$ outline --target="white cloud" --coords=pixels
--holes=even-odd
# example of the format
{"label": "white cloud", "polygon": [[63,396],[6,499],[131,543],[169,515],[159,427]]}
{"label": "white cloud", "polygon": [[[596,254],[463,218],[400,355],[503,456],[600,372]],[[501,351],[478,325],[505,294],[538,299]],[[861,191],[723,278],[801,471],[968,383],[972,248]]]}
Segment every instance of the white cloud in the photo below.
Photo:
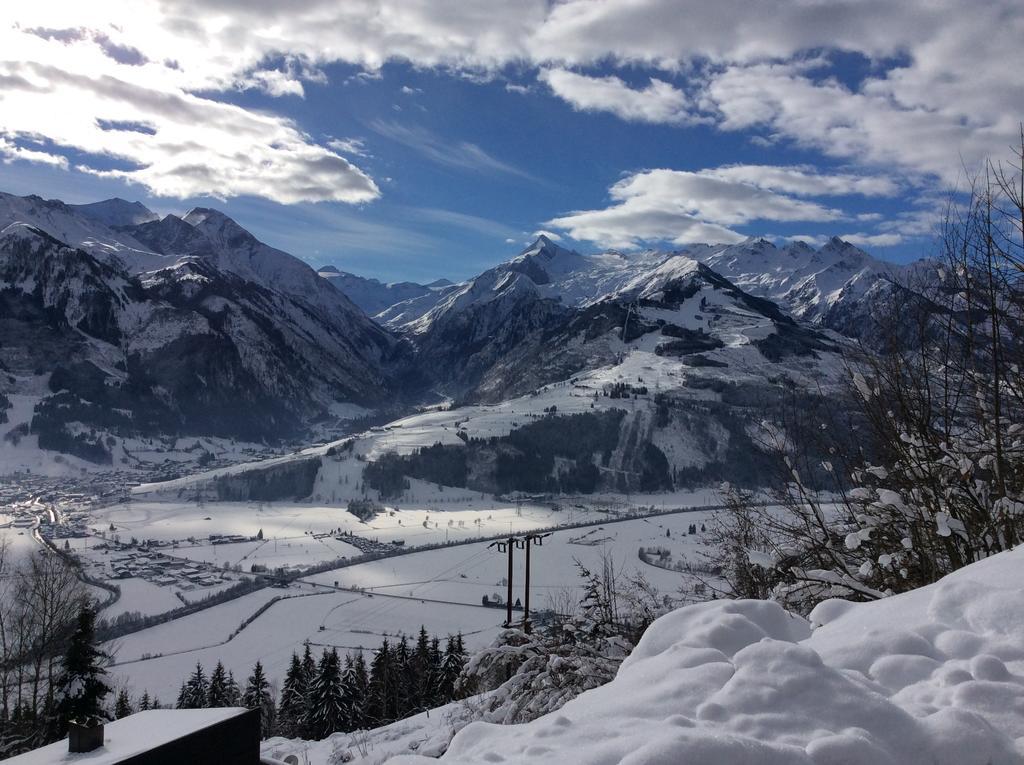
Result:
{"label": "white cloud", "polygon": [[[180,170],[165,150],[140,149],[139,139],[157,147],[171,126],[184,146],[217,130],[211,119],[222,116],[213,93],[254,87],[276,96],[300,96],[310,82],[324,82],[323,66],[340,61],[365,69],[356,81],[379,76],[382,64],[398,60],[484,78],[508,65],[545,70],[549,84],[578,108],[605,110],[631,120],[670,123],[710,117],[724,130],[756,130],[836,157],[897,172],[956,180],[962,162],[972,169],[984,156],[1003,156],[1024,113],[1024,80],[1011,73],[1024,70],[1024,47],[1020,43],[1024,8],[1018,0],[839,0],[827,3],[779,0],[766,12],[752,12],[748,0],[608,0],[432,2],[428,0],[293,0],[289,3],[243,0],[54,0],[14,4],[0,24],[0,130],[20,147],[26,137],[49,139],[44,155],[72,148],[98,152],[151,168],[134,178],[163,190],[204,187],[207,182],[157,178]],[[232,157],[249,152],[287,178],[285,197],[364,199],[374,194],[371,181],[357,169],[336,165],[337,189],[325,190],[320,174],[307,192],[301,192],[300,170],[286,170],[295,157],[328,155],[289,121],[241,109],[249,115],[225,121],[224,134],[246,122],[240,147],[219,139],[195,157],[229,193],[273,193],[274,182],[260,184]],[[157,137],[119,136],[110,130],[103,141],[59,124],[70,111],[63,108],[55,121],[17,113],[14,106],[52,112],[45,101],[60,102],[73,88],[29,78],[40,98],[30,98],[20,83],[30,62],[94,82],[69,102],[91,122],[124,111],[157,124]],[[585,77],[567,69],[648,64],[687,78],[686,93],[661,78],[637,91],[616,77]],[[152,116],[159,102],[196,98],[207,122],[202,131]],[[871,61],[862,80],[843,83],[826,66],[831,50],[863,55]],[[88,101],[104,78],[131,83],[137,90],[106,91],[102,111]],[[276,136],[291,130],[287,142]],[[820,57],[809,65],[809,51]]]}
{"label": "white cloud", "polygon": [[348,154],[363,157],[368,156],[365,146],[365,140],[357,138],[333,138],[327,142],[327,146],[339,153],[344,154]]}
{"label": "white cloud", "polygon": [[534,239],[543,236],[551,240],[556,242],[561,241],[562,237],[558,234],[544,229],[539,229],[541,230],[534,231],[531,236]]}
{"label": "white cloud", "polygon": [[[663,169],[648,170],[628,176],[611,187],[609,193],[613,204],[605,209],[578,211],[548,221],[549,225],[568,232],[573,238],[621,248],[635,247],[644,242],[669,241],[678,244],[701,242],[736,242],[746,238],[729,227],[757,221],[793,222],[799,221],[834,222],[848,219],[842,211],[799,197],[808,194],[845,194],[859,177],[844,175],[830,176],[812,172],[806,168],[734,165],[692,172]],[[865,178],[864,189],[887,192],[885,184],[872,185]]]}
{"label": "white cloud", "polygon": [[502,237],[509,237],[514,233],[514,229],[503,223],[479,216],[444,209],[425,207],[418,208],[407,208],[404,212],[410,216],[418,219],[471,231],[487,236]]}
{"label": "white cloud", "polygon": [[[223,198],[244,195],[260,196],[284,203],[307,201],[367,202],[379,196],[378,187],[367,174],[329,148],[316,143],[288,119],[195,95],[183,89],[179,71],[148,60],[120,63],[91,35],[64,38],[0,29],[0,48],[9,58],[0,62],[0,131],[4,157],[67,166],[69,150],[85,156],[75,156],[75,168],[99,176],[119,178],[146,187],[153,195],[179,198],[206,195]],[[26,140],[46,139],[45,153],[25,146]]]}
{"label": "white cloud", "polygon": [[36,149],[20,146],[0,135],[0,157],[5,164],[18,160],[50,165],[66,169],[69,165],[67,158],[63,156]]}
{"label": "white cloud", "polygon": [[[964,165],[973,170],[986,156],[1002,156],[1013,141],[1020,114],[1024,114],[1024,88],[1005,79],[989,81],[976,84],[991,96],[987,104],[976,98],[957,101],[962,91],[931,81],[916,93],[894,87],[894,82],[887,79],[869,81],[861,91],[852,91],[835,80],[815,81],[805,72],[787,63],[728,67],[710,79],[702,104],[717,111],[721,129],[741,131],[764,126],[800,144],[830,155],[892,170],[901,167],[907,173],[934,175],[951,184],[958,181]],[[934,95],[947,91],[949,100]],[[970,112],[966,104],[974,104],[976,111]]]}
{"label": "white cloud", "polygon": [[665,81],[653,77],[645,88],[639,90],[633,88],[616,76],[592,77],[561,69],[549,69],[541,72],[539,78],[547,84],[555,94],[580,111],[607,111],[627,121],[679,124],[693,121],[686,94]]}
{"label": "white cloud", "polygon": [[801,234],[799,235],[795,235],[780,237],[778,237],[784,241],[795,242],[800,242],[817,247],[823,246],[827,241],[829,237],[821,235],[811,235]]}
{"label": "white cloud", "polygon": [[904,241],[904,237],[900,234],[896,233],[870,234],[860,233],[852,233],[850,234],[840,234],[838,237],[852,244],[860,246],[866,246],[879,247],[894,246],[900,244]]}
{"label": "white cloud", "polygon": [[880,175],[862,175],[846,173],[823,174],[809,166],[742,165],[738,164],[702,171],[701,174],[726,180],[749,184],[764,189],[802,196],[833,196],[852,195],[889,197],[898,194],[900,187],[893,179]]}
{"label": "white cloud", "polygon": [[429,160],[439,165],[478,172],[507,174],[532,179],[530,174],[493,156],[476,144],[469,142],[451,142],[423,128],[378,119],[371,122],[369,127],[379,134],[416,151]]}

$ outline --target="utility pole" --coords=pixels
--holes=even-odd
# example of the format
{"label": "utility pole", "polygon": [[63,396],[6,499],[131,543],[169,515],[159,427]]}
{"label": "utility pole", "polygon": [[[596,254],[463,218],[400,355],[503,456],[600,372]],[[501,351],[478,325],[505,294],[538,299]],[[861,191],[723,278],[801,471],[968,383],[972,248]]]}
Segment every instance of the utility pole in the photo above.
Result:
{"label": "utility pole", "polygon": [[527,534],[522,537],[510,536],[507,540],[492,542],[487,548],[496,548],[499,553],[506,553],[508,557],[506,620],[502,627],[508,628],[512,626],[513,595],[513,549],[517,548],[525,550],[525,585],[524,612],[522,620],[522,629],[528,634],[532,631],[532,626],[529,620],[530,602],[531,548],[533,544],[541,545],[544,538],[551,532],[544,534]]}
{"label": "utility pole", "polygon": [[507,615],[506,621],[502,626],[506,628],[510,627],[512,623],[512,609],[513,577],[513,551],[516,545],[519,541],[516,537],[510,536],[507,540],[492,542],[487,548],[495,547],[499,553],[507,553],[508,557],[507,584],[507,601],[506,605]]}
{"label": "utility pole", "polygon": [[530,608],[530,581],[531,565],[530,561],[531,543],[536,543],[539,547],[548,534],[528,534],[524,536],[525,552],[525,590],[523,624],[523,629],[526,634],[530,634],[532,630],[532,626],[529,620]]}

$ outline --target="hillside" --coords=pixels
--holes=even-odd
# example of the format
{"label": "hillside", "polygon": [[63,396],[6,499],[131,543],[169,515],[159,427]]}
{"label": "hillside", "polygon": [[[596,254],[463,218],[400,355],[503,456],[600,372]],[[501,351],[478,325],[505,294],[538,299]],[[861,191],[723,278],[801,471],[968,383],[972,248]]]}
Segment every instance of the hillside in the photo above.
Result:
{"label": "hillside", "polygon": [[[761,239],[730,246],[694,245],[681,252],[582,255],[542,236],[516,256],[461,284],[382,283],[326,267],[317,272],[296,258],[261,242],[225,214],[206,207],[160,217],[139,204],[117,199],[86,205],[0,194],[0,222],[7,233],[0,243],[7,335],[0,358],[7,375],[0,383],[9,411],[6,444],[68,453],[95,464],[131,465],[142,438],[196,436],[292,443],[341,436],[352,417],[407,414],[417,405],[448,399],[461,408],[452,421],[474,419],[473,407],[513,401],[525,419],[561,403],[529,400],[547,386],[571,386],[577,394],[633,401],[609,456],[598,467],[604,488],[638,488],[651,446],[665,454],[668,473],[688,485],[721,479],[729,463],[752,475],[758,463],[748,423],[790,391],[815,395],[835,389],[848,336],[866,337],[873,314],[893,306],[896,269],[835,238],[819,250],[799,242],[779,248]],[[500,490],[504,484],[490,470],[472,470],[479,490]],[[493,452],[478,461],[496,463]]]}
{"label": "hillside", "polygon": [[259,441],[307,436],[315,421],[329,425],[338,418],[394,403],[403,353],[399,343],[301,261],[263,244],[224,215],[207,209],[158,219],[143,208],[118,200],[76,207],[37,198],[0,196],[0,298],[4,335],[0,353],[0,393],[23,402],[6,427],[7,443],[71,453],[89,462],[106,463],[127,459],[120,441],[165,436],[215,436]]}

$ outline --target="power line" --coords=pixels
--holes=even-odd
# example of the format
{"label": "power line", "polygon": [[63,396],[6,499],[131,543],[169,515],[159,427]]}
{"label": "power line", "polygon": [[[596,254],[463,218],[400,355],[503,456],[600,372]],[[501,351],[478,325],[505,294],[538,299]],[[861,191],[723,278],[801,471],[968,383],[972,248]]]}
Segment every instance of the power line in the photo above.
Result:
{"label": "power line", "polygon": [[526,534],[521,537],[510,536],[505,540],[494,541],[487,548],[496,548],[499,553],[506,553],[508,557],[507,592],[506,605],[506,621],[502,626],[507,629],[513,625],[512,613],[513,607],[513,572],[514,548],[525,549],[525,592],[522,625],[524,632],[528,633],[532,630],[529,618],[531,560],[531,548],[533,544],[540,546],[548,533],[542,534]]}

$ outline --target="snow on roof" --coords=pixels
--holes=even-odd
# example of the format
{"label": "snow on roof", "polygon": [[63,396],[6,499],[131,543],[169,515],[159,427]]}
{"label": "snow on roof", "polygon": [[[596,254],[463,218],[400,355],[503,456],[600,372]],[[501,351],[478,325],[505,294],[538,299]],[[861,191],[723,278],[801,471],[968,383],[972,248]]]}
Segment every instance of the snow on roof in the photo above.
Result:
{"label": "snow on roof", "polygon": [[[504,726],[475,721],[456,735],[440,763],[523,762],[612,763],[639,765],[674,762],[745,765],[1020,765],[1024,762],[1024,598],[1021,594],[1024,546],[969,566],[928,587],[872,603],[855,604],[832,599],[818,606],[807,620],[770,601],[714,601],[681,608],[655,621],[611,683],[584,693],[561,708],[524,725]],[[408,754],[388,761],[394,765],[427,765],[438,761]]]}
{"label": "snow on roof", "polygon": [[7,765],[54,765],[60,763],[72,763],[84,765],[114,765],[128,758],[176,740],[194,732],[247,712],[246,708],[181,709],[164,709],[143,711],[106,724],[104,731],[104,746],[87,753],[69,753],[66,739],[6,760]]}

